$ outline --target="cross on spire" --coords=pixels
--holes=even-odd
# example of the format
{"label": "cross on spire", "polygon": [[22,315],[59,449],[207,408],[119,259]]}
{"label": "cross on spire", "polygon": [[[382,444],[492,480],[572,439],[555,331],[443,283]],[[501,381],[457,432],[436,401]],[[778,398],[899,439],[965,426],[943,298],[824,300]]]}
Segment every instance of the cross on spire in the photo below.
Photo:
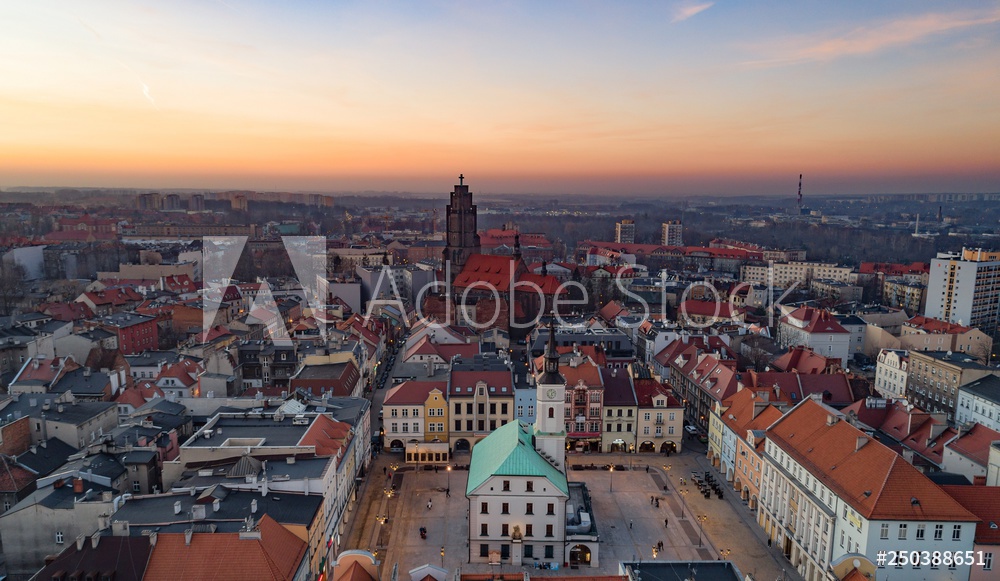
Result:
{"label": "cross on spire", "polygon": [[460,183],[459,185],[463,185],[464,177],[463,173],[462,175],[461,173],[459,177]]}

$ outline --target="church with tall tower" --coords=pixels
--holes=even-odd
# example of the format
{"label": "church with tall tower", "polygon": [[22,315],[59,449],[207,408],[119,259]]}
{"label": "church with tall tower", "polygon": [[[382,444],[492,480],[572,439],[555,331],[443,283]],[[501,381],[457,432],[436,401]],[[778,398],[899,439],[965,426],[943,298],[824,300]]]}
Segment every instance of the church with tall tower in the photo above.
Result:
{"label": "church with tall tower", "polygon": [[447,233],[446,246],[443,252],[443,264],[450,264],[451,271],[455,273],[461,273],[472,254],[481,254],[481,243],[477,228],[477,210],[473,202],[469,186],[464,184],[464,175],[459,175],[459,184],[455,186],[446,209],[446,221]]}

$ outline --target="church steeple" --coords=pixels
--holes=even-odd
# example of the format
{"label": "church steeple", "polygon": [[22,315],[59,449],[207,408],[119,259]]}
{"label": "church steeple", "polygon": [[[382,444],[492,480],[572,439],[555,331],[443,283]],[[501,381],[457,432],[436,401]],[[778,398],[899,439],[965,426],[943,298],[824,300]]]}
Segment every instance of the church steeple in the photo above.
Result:
{"label": "church steeple", "polygon": [[554,321],[555,317],[550,318],[549,333],[546,350],[544,357],[545,359],[543,373],[542,377],[538,381],[539,383],[552,384],[565,384],[565,380],[559,372],[559,354],[556,348],[556,343]]}

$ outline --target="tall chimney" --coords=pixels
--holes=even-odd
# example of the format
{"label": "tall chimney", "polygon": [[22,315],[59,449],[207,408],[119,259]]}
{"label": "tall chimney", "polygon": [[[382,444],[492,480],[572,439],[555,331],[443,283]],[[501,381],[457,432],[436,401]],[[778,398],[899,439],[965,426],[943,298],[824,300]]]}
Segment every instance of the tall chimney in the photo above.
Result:
{"label": "tall chimney", "polygon": [[82,494],[84,491],[83,486],[84,480],[78,477],[73,479],[73,488],[74,494]]}

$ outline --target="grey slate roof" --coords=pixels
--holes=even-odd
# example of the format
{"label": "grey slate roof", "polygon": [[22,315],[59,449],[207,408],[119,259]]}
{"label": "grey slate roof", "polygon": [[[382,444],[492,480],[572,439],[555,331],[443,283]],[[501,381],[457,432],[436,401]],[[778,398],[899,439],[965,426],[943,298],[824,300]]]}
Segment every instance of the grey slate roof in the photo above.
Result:
{"label": "grey slate roof", "polygon": [[988,375],[984,377],[964,385],[960,389],[980,398],[991,402],[995,404],[1000,404],[1000,377],[993,375]]}
{"label": "grey slate roof", "polygon": [[[321,494],[305,496],[301,494],[273,493],[263,496],[258,492],[238,491],[229,491],[225,498],[220,501],[220,510],[215,512],[210,501],[206,503],[206,522],[231,520],[236,519],[241,521],[252,514],[258,520],[265,513],[281,524],[310,525],[322,509],[323,498]],[[180,493],[131,498],[112,517],[113,522],[129,521],[131,529],[176,523],[191,522],[190,510],[198,497]],[[178,500],[181,504],[180,514],[174,514],[174,504]],[[257,513],[251,513],[251,504],[255,499],[257,503]]]}

